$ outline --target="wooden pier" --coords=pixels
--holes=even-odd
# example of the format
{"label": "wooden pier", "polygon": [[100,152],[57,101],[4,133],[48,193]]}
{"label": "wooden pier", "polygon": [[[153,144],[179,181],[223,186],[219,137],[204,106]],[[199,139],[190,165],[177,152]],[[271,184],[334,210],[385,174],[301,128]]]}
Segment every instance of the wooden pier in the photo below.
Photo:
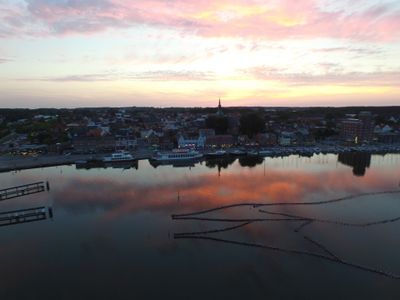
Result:
{"label": "wooden pier", "polygon": [[43,182],[38,182],[19,186],[3,189],[0,190],[0,201],[3,201],[9,199],[20,197],[27,195],[43,192],[50,189],[49,184],[50,183],[46,182],[41,181]]}
{"label": "wooden pier", "polygon": [[37,221],[44,220],[48,218],[52,218],[53,214],[51,207],[41,206],[43,207],[38,207],[25,209],[3,212],[0,213],[0,226],[6,226],[24,223]]}

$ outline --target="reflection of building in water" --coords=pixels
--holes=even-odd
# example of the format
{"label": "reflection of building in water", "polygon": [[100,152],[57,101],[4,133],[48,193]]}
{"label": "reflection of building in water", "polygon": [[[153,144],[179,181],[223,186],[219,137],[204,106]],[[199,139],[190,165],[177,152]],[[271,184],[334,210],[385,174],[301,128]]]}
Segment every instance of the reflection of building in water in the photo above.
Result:
{"label": "reflection of building in water", "polygon": [[373,136],[374,126],[373,120],[371,112],[363,111],[359,113],[358,119],[354,118],[350,118],[343,121],[342,122],[341,134],[343,139],[348,142],[360,143],[365,142],[369,142],[373,140]]}
{"label": "reflection of building in water", "polygon": [[338,155],[338,161],[345,165],[353,167],[353,174],[357,176],[364,176],[366,171],[367,170],[365,169],[370,167],[371,159],[371,154],[367,153],[359,152],[352,152],[348,153],[342,153]]}
{"label": "reflection of building in water", "polygon": [[219,170],[223,168],[226,169],[235,162],[236,158],[234,157],[226,156],[228,157],[209,158],[207,158],[205,165],[209,168],[213,168],[217,167]]}
{"label": "reflection of building in water", "polygon": [[248,167],[252,168],[258,165],[260,165],[264,162],[264,158],[263,157],[253,156],[245,156],[239,158],[239,164],[243,167]]}

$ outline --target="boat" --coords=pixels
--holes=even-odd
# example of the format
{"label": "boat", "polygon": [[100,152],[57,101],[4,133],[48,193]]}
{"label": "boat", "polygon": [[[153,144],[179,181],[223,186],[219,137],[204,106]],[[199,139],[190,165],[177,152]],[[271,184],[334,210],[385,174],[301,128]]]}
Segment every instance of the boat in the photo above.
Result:
{"label": "boat", "polygon": [[266,156],[270,156],[272,155],[272,151],[271,150],[267,150],[263,149],[258,151],[258,156],[264,157]]}
{"label": "boat", "polygon": [[213,152],[209,152],[205,155],[208,157],[221,157],[226,155],[228,153],[224,150],[220,149],[221,150],[211,151]]}
{"label": "boat", "polygon": [[247,155],[250,156],[259,156],[259,151],[257,150],[251,150],[247,152]]}
{"label": "boat", "polygon": [[203,156],[200,152],[192,150],[182,149],[177,149],[167,152],[158,152],[154,157],[153,155],[152,160],[159,162],[165,162],[184,161],[200,159]]}
{"label": "boat", "polygon": [[244,150],[238,149],[234,149],[228,152],[230,153],[228,154],[236,156],[246,155],[248,153]]}
{"label": "boat", "polygon": [[103,162],[117,162],[132,161],[136,159],[127,151],[117,151],[119,152],[112,153],[111,156],[106,156],[103,158]]}

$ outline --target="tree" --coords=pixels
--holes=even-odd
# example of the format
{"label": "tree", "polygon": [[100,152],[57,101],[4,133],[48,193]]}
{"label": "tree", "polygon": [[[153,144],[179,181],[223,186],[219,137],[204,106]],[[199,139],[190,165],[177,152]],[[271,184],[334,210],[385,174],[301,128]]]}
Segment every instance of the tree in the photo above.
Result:
{"label": "tree", "polygon": [[258,133],[264,132],[265,130],[265,121],[263,117],[259,114],[255,112],[250,112],[252,113],[248,113],[241,115],[240,120],[240,132],[247,135],[251,138]]}
{"label": "tree", "polygon": [[211,115],[206,119],[206,127],[209,128],[214,129],[216,134],[226,134],[227,130],[229,126],[229,123],[227,118],[223,116]]}

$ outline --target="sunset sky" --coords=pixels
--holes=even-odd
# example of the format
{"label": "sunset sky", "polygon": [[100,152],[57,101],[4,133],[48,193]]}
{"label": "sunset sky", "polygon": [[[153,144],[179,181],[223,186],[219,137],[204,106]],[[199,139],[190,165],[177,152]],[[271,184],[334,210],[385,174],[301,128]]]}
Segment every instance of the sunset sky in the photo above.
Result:
{"label": "sunset sky", "polygon": [[223,0],[219,1],[199,0],[0,0],[0,107],[60,107],[105,106],[216,106],[220,96],[225,106],[259,105],[264,106],[290,106],[400,105],[400,0]]}

